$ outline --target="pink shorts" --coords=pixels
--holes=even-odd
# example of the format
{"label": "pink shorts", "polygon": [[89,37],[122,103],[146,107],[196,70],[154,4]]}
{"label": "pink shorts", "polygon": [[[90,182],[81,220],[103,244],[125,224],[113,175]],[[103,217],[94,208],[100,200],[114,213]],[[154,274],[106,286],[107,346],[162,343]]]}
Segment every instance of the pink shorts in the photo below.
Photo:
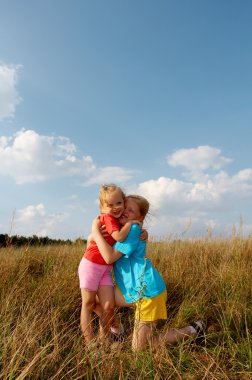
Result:
{"label": "pink shorts", "polygon": [[79,265],[78,270],[80,284],[80,288],[87,289],[93,291],[97,291],[99,287],[105,285],[110,286],[114,286],[112,278],[112,271],[113,265],[103,265],[92,262],[83,257]]}

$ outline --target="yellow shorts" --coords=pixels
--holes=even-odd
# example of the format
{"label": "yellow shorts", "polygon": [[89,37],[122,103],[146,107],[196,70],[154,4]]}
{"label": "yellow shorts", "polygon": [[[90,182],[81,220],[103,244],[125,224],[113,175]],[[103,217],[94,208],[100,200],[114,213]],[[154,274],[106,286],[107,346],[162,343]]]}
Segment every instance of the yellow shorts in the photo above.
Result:
{"label": "yellow shorts", "polygon": [[150,299],[144,298],[136,302],[135,301],[136,311],[135,316],[135,320],[140,321],[155,321],[161,319],[167,319],[167,312],[166,305],[167,295],[167,291],[165,290],[164,292]]}

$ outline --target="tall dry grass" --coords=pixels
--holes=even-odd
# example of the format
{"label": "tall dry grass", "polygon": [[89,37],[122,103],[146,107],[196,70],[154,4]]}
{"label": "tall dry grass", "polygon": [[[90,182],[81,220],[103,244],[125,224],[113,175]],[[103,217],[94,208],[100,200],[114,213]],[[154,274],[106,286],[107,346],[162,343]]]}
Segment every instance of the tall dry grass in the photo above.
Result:
{"label": "tall dry grass", "polygon": [[1,294],[0,347],[0,379],[136,379],[252,379],[252,341],[251,337],[252,319],[252,283],[251,279],[252,259],[252,239],[233,238],[228,240],[163,241],[159,243],[148,243],[148,254],[166,281],[168,292],[168,321],[160,326],[161,330],[173,327],[180,327],[195,319],[202,318],[207,319],[208,329],[205,345],[198,346],[188,341],[172,347],[162,348],[156,355],[150,352],[132,353],[130,344],[133,322],[133,312],[127,309],[118,311],[119,315],[128,331],[128,336],[123,343],[106,351],[92,352],[86,355],[79,325],[79,318],[81,303],[77,273],[78,264],[82,255],[82,248],[65,246],[40,248],[8,248],[0,250],[0,289]]}

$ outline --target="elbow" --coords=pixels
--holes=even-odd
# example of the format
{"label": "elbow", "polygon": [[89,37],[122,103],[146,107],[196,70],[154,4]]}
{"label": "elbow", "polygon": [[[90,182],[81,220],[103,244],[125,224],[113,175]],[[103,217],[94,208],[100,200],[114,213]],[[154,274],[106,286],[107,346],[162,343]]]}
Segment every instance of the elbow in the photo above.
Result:
{"label": "elbow", "polygon": [[113,264],[114,260],[111,259],[113,258],[104,258],[104,259],[106,263],[106,264],[110,265],[108,264]]}

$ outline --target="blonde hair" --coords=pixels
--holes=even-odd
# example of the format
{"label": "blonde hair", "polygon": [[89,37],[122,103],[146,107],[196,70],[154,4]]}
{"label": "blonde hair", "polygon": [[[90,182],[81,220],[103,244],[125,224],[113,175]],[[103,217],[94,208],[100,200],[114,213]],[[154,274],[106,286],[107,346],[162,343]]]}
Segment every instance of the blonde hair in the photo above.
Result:
{"label": "blonde hair", "polygon": [[111,193],[115,191],[119,191],[121,194],[124,202],[125,202],[126,196],[124,192],[121,188],[116,185],[112,183],[110,184],[102,184],[100,190],[100,194],[99,198],[100,202],[100,208],[103,208],[106,204],[106,195]]}
{"label": "blonde hair", "polygon": [[142,196],[132,194],[134,195],[130,195],[126,196],[126,199],[130,198],[134,200],[137,204],[139,208],[140,215],[144,218],[145,218],[149,211],[150,204],[149,203],[147,199]]}

